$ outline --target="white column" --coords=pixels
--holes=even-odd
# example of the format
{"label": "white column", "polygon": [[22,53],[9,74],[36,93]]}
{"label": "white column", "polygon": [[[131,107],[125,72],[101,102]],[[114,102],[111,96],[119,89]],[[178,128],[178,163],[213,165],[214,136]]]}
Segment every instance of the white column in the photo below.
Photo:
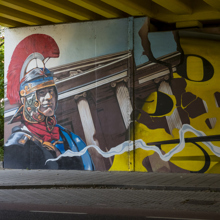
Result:
{"label": "white column", "polygon": [[116,94],[119,105],[124,122],[126,129],[129,127],[130,121],[130,116],[133,110],[130,98],[129,91],[127,87],[124,82],[123,82],[116,84]]}
{"label": "white column", "polygon": [[[173,111],[172,115],[168,116],[166,116],[166,118],[168,125],[169,130],[171,135],[172,135],[172,132],[174,128],[181,129],[182,125],[182,122],[177,109],[173,109],[175,110]],[[162,81],[160,85],[158,90],[161,92],[162,92],[169,95],[173,95],[173,93],[170,86],[168,82]]]}
{"label": "white column", "polygon": [[95,145],[99,146],[99,144],[98,140],[96,140],[95,141],[94,136],[96,132],[93,121],[91,113],[88,102],[87,101],[85,98],[82,98],[78,103],[78,107],[79,113],[81,120],[85,136],[87,145]]}
{"label": "white column", "polygon": [[[78,108],[81,121],[82,124],[87,145],[95,145],[99,147],[100,146],[98,141],[95,137],[96,132],[90,109],[89,104],[85,97],[81,97],[77,102]],[[97,170],[106,170],[106,169],[103,157],[93,148],[88,149],[88,150],[91,156],[96,169]]]}

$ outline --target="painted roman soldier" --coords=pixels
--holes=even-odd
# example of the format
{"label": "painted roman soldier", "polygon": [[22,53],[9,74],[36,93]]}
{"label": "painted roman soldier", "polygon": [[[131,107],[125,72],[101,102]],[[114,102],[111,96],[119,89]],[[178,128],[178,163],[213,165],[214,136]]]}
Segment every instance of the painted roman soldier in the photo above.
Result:
{"label": "painted roman soldier", "polygon": [[[12,118],[9,123],[20,121],[22,125],[13,127],[11,135],[5,144],[4,168],[34,169],[66,169],[89,170],[94,170],[94,166],[92,160],[88,151],[80,157],[58,157],[68,150],[76,152],[80,151],[86,147],[85,143],[81,139],[80,137],[68,130],[57,124],[55,115],[58,99],[58,94],[52,73],[45,67],[46,59],[59,57],[59,49],[54,39],[47,35],[41,34],[34,34],[27,37],[18,44],[13,53],[9,67],[7,77],[8,81],[7,90],[7,96],[11,104],[20,103],[20,107]],[[36,67],[27,72],[27,68],[30,62],[35,59],[41,60],[43,64],[42,68]],[[57,157],[57,160],[47,162],[48,159],[53,159]]]}

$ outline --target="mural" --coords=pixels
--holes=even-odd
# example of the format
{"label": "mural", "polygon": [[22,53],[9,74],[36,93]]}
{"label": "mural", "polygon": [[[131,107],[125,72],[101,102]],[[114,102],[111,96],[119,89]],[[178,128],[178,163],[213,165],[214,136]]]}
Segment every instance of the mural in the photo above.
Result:
{"label": "mural", "polygon": [[[139,35],[143,49],[143,55],[147,56],[149,61],[137,66],[135,77],[135,97],[136,101],[135,110],[135,120],[134,137],[136,140],[141,139],[142,143],[136,144],[135,159],[135,170],[153,172],[202,172],[219,173],[219,158],[220,154],[219,146],[218,113],[219,109],[216,94],[218,94],[218,83],[219,79],[217,75],[219,68],[217,62],[218,57],[219,37],[215,35],[217,41],[213,42],[213,35],[202,33],[186,31],[179,31],[171,32],[169,48],[175,42],[176,46],[172,52],[162,54],[158,54],[158,50],[164,52],[163,48],[158,47],[156,43],[160,44],[167,43],[164,36],[169,33],[148,33],[148,22],[145,22],[139,31]],[[140,144],[143,149],[138,149]]]}
{"label": "mural", "polygon": [[[21,121],[21,126],[14,126],[12,133],[5,145],[5,168],[18,168],[23,169],[28,168],[39,169],[43,168],[52,169],[65,169],[94,170],[93,162],[88,152],[79,157],[65,158],[65,160],[60,159],[55,162],[44,163],[47,159],[56,157],[69,149],[73,151],[79,151],[85,148],[86,146],[79,136],[76,135],[67,129],[57,124],[55,114],[57,106],[58,96],[57,90],[54,82],[53,73],[48,70],[45,66],[46,60],[50,58],[55,58],[59,56],[59,49],[56,43],[50,36],[41,34],[35,34],[29,36],[19,43],[13,54],[8,71],[8,79],[7,96],[11,104],[18,102],[22,104],[12,118],[9,123],[17,121]],[[34,59],[40,59],[43,63],[43,68],[36,67],[27,72],[27,65]]]}
{"label": "mural", "polygon": [[[51,35],[35,33],[27,36],[17,44],[10,59],[7,75],[7,95],[5,115],[6,121],[5,131],[10,134],[6,139],[4,164],[5,168],[40,169],[67,169],[111,171],[174,172],[199,172],[220,173],[219,119],[220,93],[218,86],[219,82],[218,71],[220,67],[218,63],[220,40],[218,33],[209,34],[207,29],[200,32],[191,31],[149,32],[149,20],[145,18],[136,19],[121,19],[117,22],[121,24],[116,28],[107,21],[96,23],[97,32],[94,39],[99,39],[96,44],[96,53],[86,57],[90,52],[84,56],[79,55],[80,59],[73,58],[73,62],[64,62],[60,65],[51,65],[46,67],[48,60],[58,60],[61,55],[59,46]],[[107,34],[100,39],[101,31],[105,24],[110,30],[114,27],[116,40],[112,41]],[[122,34],[119,30],[125,27],[131,28],[130,32]],[[65,54],[77,47],[74,44],[62,52]],[[86,52],[86,45],[80,49]],[[134,31],[134,42],[131,38]],[[124,39],[120,46],[117,43]]]}

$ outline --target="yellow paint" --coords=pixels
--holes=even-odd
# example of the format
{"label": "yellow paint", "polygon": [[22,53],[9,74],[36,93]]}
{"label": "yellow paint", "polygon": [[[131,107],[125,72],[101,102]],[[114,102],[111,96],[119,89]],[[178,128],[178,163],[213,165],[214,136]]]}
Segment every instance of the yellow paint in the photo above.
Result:
{"label": "yellow paint", "polygon": [[201,58],[192,56],[189,56],[187,59],[187,75],[189,79],[196,81],[202,81],[204,73],[203,75],[203,73],[204,69],[203,71],[203,62]]}
{"label": "yellow paint", "polygon": [[121,16],[122,14],[119,10],[105,3],[100,1],[101,0],[95,0],[91,1],[87,0],[68,0],[71,2],[85,8],[94,12],[106,18],[116,18]]}
{"label": "yellow paint", "polygon": [[67,1],[62,2],[51,0],[30,0],[30,1],[45,7],[49,8],[53,10],[64,14],[71,17],[75,18],[79,20],[93,20],[94,18],[94,16],[92,12],[87,10],[72,3]]}
{"label": "yellow paint", "polygon": [[[195,118],[190,118],[190,125],[196,129],[202,131],[207,135],[218,135],[220,132],[220,109],[216,105],[214,94],[216,91],[220,91],[219,85],[220,83],[220,64],[219,60],[220,42],[211,40],[187,38],[182,38],[180,42],[185,54],[194,54],[205,58],[214,66],[214,77],[205,82],[197,82],[186,80],[187,85],[186,88],[186,92],[190,92],[205,101],[208,108],[208,112]],[[197,171],[203,168],[204,164],[204,154],[198,147],[191,143],[186,143],[185,148],[180,152],[176,154],[171,158],[170,162],[183,169],[191,171]],[[172,133],[173,137],[164,130],[160,128],[151,130],[145,125],[136,122],[135,127],[135,140],[141,139],[146,143],[166,140],[179,139],[179,129],[175,128]],[[187,61],[187,74],[190,79],[200,81],[203,77],[203,68],[200,57],[190,57]],[[213,154],[207,146],[201,142],[197,143],[210,155],[211,163],[207,173],[220,173],[220,158]],[[141,149],[137,149],[135,152],[135,171],[148,172],[142,164],[144,158],[153,154],[153,151],[145,151]],[[111,170],[120,170],[121,167],[125,168],[123,164],[126,158],[127,154],[124,154],[119,156],[115,156]],[[156,110],[155,103],[145,103],[142,109],[149,113],[153,113]],[[212,129],[209,129],[205,122],[206,118],[217,118],[216,126]],[[162,150],[166,153],[168,152],[176,146],[176,144],[161,145]],[[156,99],[156,91],[147,98],[147,100]],[[185,133],[185,137],[196,137],[192,132]],[[212,141],[213,144],[220,147],[220,141]],[[174,78],[181,78],[178,73],[174,73]]]}
{"label": "yellow paint", "polygon": [[[1,2],[0,0],[0,4],[13,9],[17,11],[16,13],[19,12],[23,12],[34,16],[39,17],[46,20],[56,23],[67,22],[68,20],[64,17],[66,16],[59,13],[31,2],[28,2],[28,5],[26,0],[18,0],[20,1],[14,0],[2,0]],[[17,26],[16,24],[15,26]]]}
{"label": "yellow paint", "polygon": [[6,18],[0,17],[0,25],[1,25],[5,27],[19,27],[23,25],[24,24],[11,20],[10,20]]}
{"label": "yellow paint", "polygon": [[[177,27],[190,27],[195,26],[195,22],[199,23],[198,21],[216,20],[220,19],[220,5],[219,1],[215,0],[192,1],[190,0],[167,0],[169,1],[161,0],[107,0],[67,0],[63,1],[49,0],[1,0],[0,4],[5,6],[9,9],[14,9],[14,17],[9,13],[4,14],[9,20],[19,22],[12,24],[19,28],[21,22],[27,25],[40,25],[45,23],[39,20],[38,22],[26,23],[21,21],[18,16],[20,12],[23,12],[36,17],[50,21],[45,24],[50,24],[50,22],[56,23],[67,22],[72,22],[76,19],[83,21],[86,20],[99,20],[103,18],[121,18],[129,16],[145,16],[169,23],[176,23]],[[12,26],[9,22],[5,23],[0,17],[0,23],[4,23],[8,26]]]}
{"label": "yellow paint", "polygon": [[134,159],[133,151],[129,152],[126,152],[120,155],[116,155],[115,158],[118,158],[113,161],[117,160],[118,162],[115,163],[115,161],[109,170],[110,171],[134,171],[134,170],[133,166],[134,168],[133,157]]}
{"label": "yellow paint", "polygon": [[220,162],[213,165],[213,166],[209,171],[209,173],[214,173],[219,174],[220,166]]}
{"label": "yellow paint", "polygon": [[148,17],[153,17],[155,12],[155,10],[152,6],[152,1],[150,0],[144,0],[146,1],[140,0],[118,0],[122,3],[123,3],[129,7],[135,9],[136,11],[136,15],[133,16],[137,16],[139,13],[143,13],[141,14],[144,15]]}
{"label": "yellow paint", "polygon": [[214,8],[217,8],[215,9],[220,10],[220,2],[215,0],[202,0]]}
{"label": "yellow paint", "polygon": [[[143,110],[149,114],[154,114],[156,112],[157,102],[158,102],[157,99],[158,93],[156,92],[152,92],[154,93],[151,93],[145,101],[146,101],[142,108],[142,110]],[[175,96],[173,95],[165,94],[171,98],[174,104],[172,110],[168,113],[165,115],[161,115],[156,117],[171,116],[175,108],[176,102]],[[156,116],[152,116],[152,118],[154,117]]]}
{"label": "yellow paint", "polygon": [[134,8],[129,6],[127,3],[119,0],[110,0],[112,1],[106,0],[101,0],[102,2],[106,2],[105,3],[110,5],[116,8],[129,14],[133,16],[144,16],[144,14],[137,9]]}
{"label": "yellow paint", "polygon": [[143,110],[149,114],[154,114],[156,112],[157,102],[157,92],[153,92],[153,94],[152,92],[148,98],[147,98],[145,103],[143,107]]}
{"label": "yellow paint", "polygon": [[22,12],[17,12],[16,10],[12,9],[9,8],[2,5],[1,4],[0,11],[0,16],[5,18],[20,22],[25,24],[32,25],[42,24],[43,23],[42,19],[40,19]]}
{"label": "yellow paint", "polygon": [[197,21],[178,21],[180,22],[176,22],[176,28],[184,28],[193,27],[197,27],[202,28],[203,26],[203,24],[201,22]]}
{"label": "yellow paint", "polygon": [[[158,11],[153,17],[159,20],[170,23],[186,21],[195,21],[202,20],[200,21],[209,20],[216,20],[220,19],[220,12],[213,8],[211,8],[211,7],[206,5],[205,7],[201,7],[200,9],[198,5],[199,10],[193,11],[193,13],[189,15],[189,14],[176,15],[176,14],[170,12],[164,8],[158,8]],[[201,2],[202,5],[205,2]],[[194,7],[197,8],[197,7],[198,6]]]}
{"label": "yellow paint", "polygon": [[19,17],[11,15],[9,15],[5,13],[0,13],[0,17],[1,17],[5,18],[9,20],[13,20],[18,22],[23,23],[27,25],[36,25],[36,23],[29,21],[25,19],[23,19]]}
{"label": "yellow paint", "polygon": [[176,14],[191,14],[192,12],[192,7],[191,9],[189,0],[170,0],[166,1],[162,0],[154,0],[152,1],[158,4],[172,12]]}

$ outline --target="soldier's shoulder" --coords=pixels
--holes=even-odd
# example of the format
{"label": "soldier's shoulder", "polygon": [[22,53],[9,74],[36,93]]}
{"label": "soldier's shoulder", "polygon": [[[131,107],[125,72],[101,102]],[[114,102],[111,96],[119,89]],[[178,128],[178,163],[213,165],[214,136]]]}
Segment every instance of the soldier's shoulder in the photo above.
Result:
{"label": "soldier's shoulder", "polygon": [[58,124],[55,126],[59,128],[61,132],[64,132],[70,135],[71,134],[73,134],[71,131],[65,128]]}
{"label": "soldier's shoulder", "polygon": [[12,133],[6,142],[4,146],[7,147],[13,145],[18,145],[22,146],[26,144],[27,141],[31,139],[31,134],[24,130],[21,129],[23,128],[19,126],[15,126],[12,130]]}
{"label": "soldier's shoulder", "polygon": [[65,128],[58,124],[56,126],[60,128],[61,132],[65,132],[66,133],[77,143],[81,142],[84,143],[80,137],[71,131]]}

